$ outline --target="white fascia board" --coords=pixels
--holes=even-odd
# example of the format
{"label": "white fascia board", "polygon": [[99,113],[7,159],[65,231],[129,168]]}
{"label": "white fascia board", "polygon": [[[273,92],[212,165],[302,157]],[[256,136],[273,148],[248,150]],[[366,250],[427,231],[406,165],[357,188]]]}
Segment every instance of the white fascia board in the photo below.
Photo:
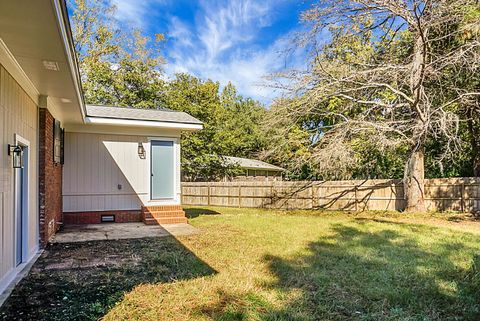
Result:
{"label": "white fascia board", "polygon": [[129,126],[144,127],[165,128],[169,128],[185,130],[193,131],[197,130],[201,130],[204,126],[201,124],[196,124],[176,122],[149,121],[138,120],[120,119],[93,117],[88,116],[84,118],[86,124],[106,125]]}
{"label": "white fascia board", "polygon": [[282,172],[286,170],[284,169],[271,168],[257,167],[249,167],[239,166],[240,168],[245,169],[251,170],[266,171],[271,171]]}

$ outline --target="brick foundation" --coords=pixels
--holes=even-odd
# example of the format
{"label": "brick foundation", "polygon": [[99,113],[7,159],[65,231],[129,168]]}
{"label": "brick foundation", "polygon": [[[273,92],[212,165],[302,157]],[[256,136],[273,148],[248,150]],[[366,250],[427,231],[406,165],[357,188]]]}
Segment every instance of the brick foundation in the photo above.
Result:
{"label": "brick foundation", "polygon": [[101,219],[103,215],[115,215],[115,223],[141,222],[142,220],[141,210],[123,210],[121,211],[103,211],[81,212],[69,212],[63,213],[63,223],[66,225],[96,224],[102,223]]}
{"label": "brick foundation", "polygon": [[59,228],[59,223],[62,219],[62,165],[54,162],[54,118],[46,108],[40,108],[39,113],[39,220],[40,240],[42,245],[46,244]]}

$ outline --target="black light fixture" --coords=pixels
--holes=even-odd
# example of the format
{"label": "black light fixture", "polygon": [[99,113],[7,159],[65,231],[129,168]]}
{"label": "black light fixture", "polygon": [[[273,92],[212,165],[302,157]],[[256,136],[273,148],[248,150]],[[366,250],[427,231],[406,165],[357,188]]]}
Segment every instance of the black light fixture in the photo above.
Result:
{"label": "black light fixture", "polygon": [[139,141],[138,146],[138,154],[141,159],[145,159],[146,158],[145,149],[141,141],[140,143]]}
{"label": "black light fixture", "polygon": [[13,153],[13,168],[23,168],[23,148],[20,146],[16,145],[12,145],[8,144],[8,155],[12,155]]}

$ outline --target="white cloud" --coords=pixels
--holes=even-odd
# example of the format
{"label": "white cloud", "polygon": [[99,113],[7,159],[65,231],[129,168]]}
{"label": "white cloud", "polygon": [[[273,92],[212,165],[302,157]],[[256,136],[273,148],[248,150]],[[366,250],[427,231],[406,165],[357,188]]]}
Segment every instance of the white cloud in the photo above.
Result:
{"label": "white cloud", "polygon": [[142,29],[146,27],[146,18],[148,17],[150,8],[154,5],[161,4],[165,4],[167,0],[110,0],[112,4],[116,6],[116,10],[115,15],[116,19],[122,22],[125,22],[134,26]]}
{"label": "white cloud", "polygon": [[[172,16],[168,17],[168,10],[166,10],[168,22],[167,31],[167,43],[165,47],[167,59],[166,72],[170,76],[176,73],[187,72],[202,78],[209,78],[224,85],[231,82],[236,86],[240,94],[266,102],[270,101],[276,94],[273,90],[262,85],[266,76],[285,67],[285,58],[281,53],[287,46],[287,34],[284,39],[278,39],[267,47],[258,45],[259,37],[263,28],[270,26],[274,21],[275,17],[273,13],[285,0],[241,0],[231,1],[209,0],[200,0],[194,21],[183,21],[178,17]],[[152,6],[158,8],[158,4],[164,4],[166,8],[169,0],[144,0],[140,1],[124,0],[111,0],[117,7],[117,20],[130,23],[145,30]],[[302,64],[303,54],[296,52],[289,58],[290,66],[298,66]]]}
{"label": "white cloud", "polygon": [[191,36],[191,31],[188,26],[177,17],[174,16],[170,18],[168,29],[168,37],[173,38],[177,42],[177,46],[185,47],[194,47],[193,42]]}
{"label": "white cloud", "polygon": [[207,57],[210,61],[214,59],[225,50],[240,43],[244,43],[253,39],[257,30],[268,25],[271,21],[268,15],[269,9],[268,2],[264,2],[248,0],[241,1],[233,1],[224,7],[211,1],[202,1],[202,11],[199,23],[198,34],[199,38],[207,50]]}
{"label": "white cloud", "polygon": [[[202,11],[197,13],[195,26],[188,26],[175,17],[170,20],[169,36],[170,40],[167,45],[169,60],[167,67],[167,73],[171,75],[177,72],[188,72],[202,78],[209,78],[219,82],[224,85],[231,81],[237,88],[240,94],[266,102],[270,101],[276,94],[272,89],[265,86],[264,77],[284,67],[286,58],[282,53],[288,45],[288,35],[265,48],[254,44],[262,28],[270,25],[273,18],[270,13],[274,5],[278,5],[278,1],[264,1],[242,0],[223,5],[210,1],[203,1],[201,5]],[[303,55],[297,51],[290,58],[290,63],[295,66],[301,66]]]}

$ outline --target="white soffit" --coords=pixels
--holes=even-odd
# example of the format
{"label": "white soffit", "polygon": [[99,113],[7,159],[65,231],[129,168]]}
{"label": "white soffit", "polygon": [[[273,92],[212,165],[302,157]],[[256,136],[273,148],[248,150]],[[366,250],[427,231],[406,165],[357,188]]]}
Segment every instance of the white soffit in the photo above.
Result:
{"label": "white soffit", "polygon": [[[55,102],[57,116],[64,122],[82,123],[84,114],[83,100],[75,57],[72,48],[70,33],[63,0],[18,0],[14,1],[0,1],[0,37],[2,41],[0,46],[8,49],[6,54],[4,49],[0,49],[1,62],[34,101],[38,104],[38,96],[43,95]],[[3,63],[7,55],[11,63]],[[45,66],[56,66],[49,69]]]}
{"label": "white soffit", "polygon": [[38,101],[40,93],[32,82],[28,77],[6,45],[4,41],[0,37],[0,63],[11,75],[20,85],[25,91],[30,98],[38,105]]}

